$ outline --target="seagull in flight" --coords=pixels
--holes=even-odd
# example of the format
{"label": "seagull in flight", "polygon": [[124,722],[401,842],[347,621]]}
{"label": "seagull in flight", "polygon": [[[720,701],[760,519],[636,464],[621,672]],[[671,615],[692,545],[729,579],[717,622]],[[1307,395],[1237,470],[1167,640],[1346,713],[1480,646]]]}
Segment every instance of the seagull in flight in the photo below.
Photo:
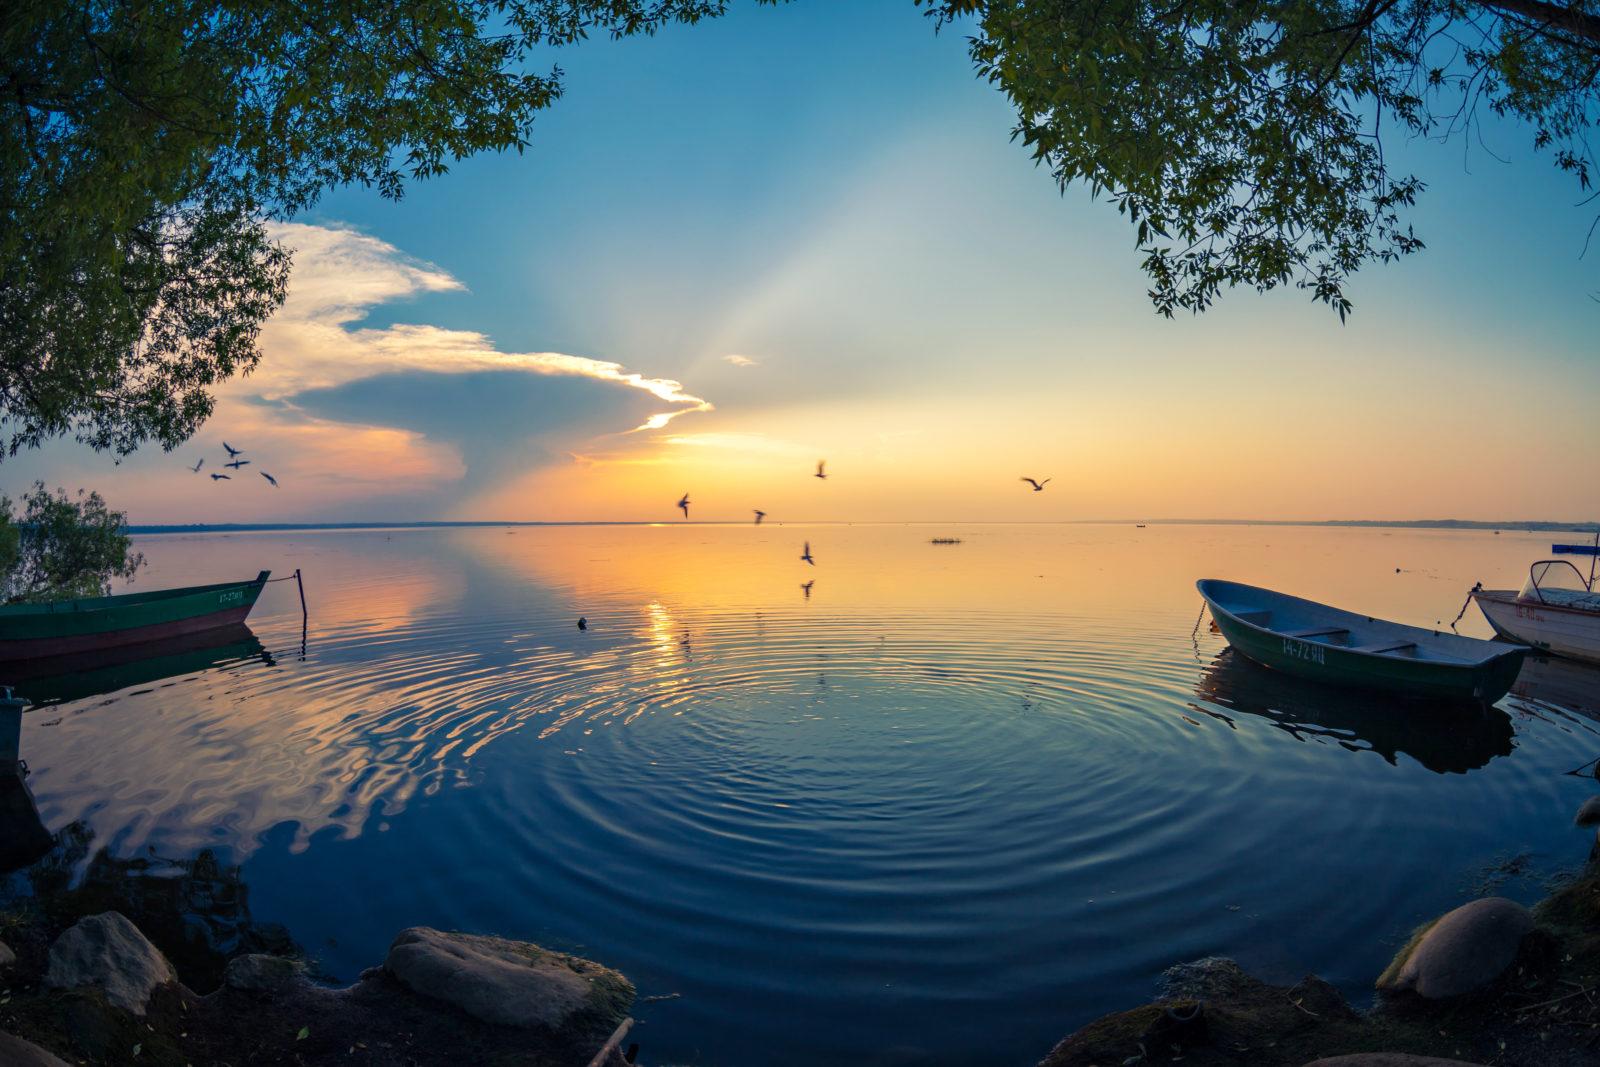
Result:
{"label": "seagull in flight", "polygon": [[225,474],[211,473],[209,477],[213,480],[231,480],[231,476]]}
{"label": "seagull in flight", "polygon": [[224,440],[223,444],[225,449],[231,458],[243,453],[244,450],[236,449],[226,442]]}
{"label": "seagull in flight", "polygon": [[753,509],[755,518],[754,523],[756,525],[760,525],[765,517],[767,513],[759,509]]}
{"label": "seagull in flight", "polygon": [[257,472],[274,488],[278,487],[278,482],[273,476],[263,470],[264,471]]}
{"label": "seagull in flight", "polygon": [[191,468],[191,471],[198,473],[201,469],[204,463],[204,457],[201,457],[199,461]]}
{"label": "seagull in flight", "polygon": [[804,544],[804,551],[800,559],[811,565],[815,566],[815,561],[811,553],[811,551],[808,540]]}
{"label": "seagull in flight", "polygon": [[1033,491],[1038,492],[1043,491],[1044,488],[1052,478],[1046,478],[1042,482],[1029,477],[1023,476],[1019,480],[1029,483],[1033,487]]}
{"label": "seagull in flight", "polygon": [[689,513],[690,497],[687,491],[675,505],[682,510],[686,519]]}
{"label": "seagull in flight", "polygon": [[826,479],[827,476],[825,472],[825,460],[818,460],[817,467],[814,477],[821,479]]}
{"label": "seagull in flight", "polygon": [[251,461],[235,460],[224,465],[231,469],[238,469],[246,465],[250,465]]}
{"label": "seagull in flight", "polygon": [[801,585],[806,600],[810,599],[812,587],[814,586],[814,579],[802,584]]}

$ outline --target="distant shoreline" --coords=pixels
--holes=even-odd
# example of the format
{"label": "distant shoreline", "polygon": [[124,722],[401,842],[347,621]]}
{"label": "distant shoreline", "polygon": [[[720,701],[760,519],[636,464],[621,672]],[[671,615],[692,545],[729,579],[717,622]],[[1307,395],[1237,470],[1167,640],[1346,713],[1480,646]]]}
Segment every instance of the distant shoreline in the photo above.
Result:
{"label": "distant shoreline", "polygon": [[[1007,525],[1123,525],[1244,526],[1423,529],[1454,530],[1499,530],[1515,532],[1569,532],[1593,535],[1600,527],[1600,520],[1572,522],[1529,520],[1497,522],[1449,519],[1378,520],[1150,519],[1063,520],[1056,522],[995,522],[916,520],[901,522],[794,521],[793,525],[976,526]],[[681,520],[635,521],[462,521],[443,521],[318,523],[141,524],[128,526],[125,531],[136,536],[182,533],[226,533],[530,527],[589,527],[680,526],[750,526],[749,521],[687,522]]]}

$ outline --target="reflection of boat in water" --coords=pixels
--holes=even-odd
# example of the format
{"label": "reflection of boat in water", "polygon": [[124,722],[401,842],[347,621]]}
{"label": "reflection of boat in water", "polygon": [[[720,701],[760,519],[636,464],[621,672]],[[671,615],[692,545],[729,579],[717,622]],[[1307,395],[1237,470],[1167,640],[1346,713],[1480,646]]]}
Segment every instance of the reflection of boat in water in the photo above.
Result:
{"label": "reflection of boat in water", "polygon": [[1196,584],[1218,627],[1231,646],[1257,663],[1298,677],[1334,685],[1364,688],[1429,700],[1495,702],[1505,695],[1514,681],[1527,649],[1386,621],[1258,587],[1205,578]]}
{"label": "reflection of boat in water", "polygon": [[[1231,649],[1224,649],[1200,677],[1196,687],[1197,696],[1222,708],[1264,718],[1301,740],[1326,739],[1352,751],[1373,751],[1393,765],[1403,753],[1435,773],[1463,773],[1483,767],[1495,757],[1509,755],[1513,749],[1512,719],[1503,711],[1489,706],[1436,708],[1368,693],[1353,694],[1348,690],[1332,689],[1264,668]],[[1203,712],[1227,719],[1217,708],[1201,708]]]}
{"label": "reflection of boat in water", "polygon": [[[1568,560],[1542,560],[1531,565],[1527,580],[1520,591],[1483,589],[1475,586],[1470,595],[1498,635],[1507,640],[1558,655],[1600,664],[1600,593],[1593,576],[1588,579]],[[1554,545],[1554,550],[1589,553],[1587,546]]]}
{"label": "reflection of boat in water", "polygon": [[1511,692],[1512,696],[1574,713],[1600,722],[1600,668],[1573,660],[1530,654]]}
{"label": "reflection of boat in water", "polygon": [[35,604],[29,603],[0,605],[0,661],[22,661],[92,652],[176,637],[243,623],[271,573],[262,570],[254,580]]}
{"label": "reflection of boat in water", "polygon": [[254,659],[272,664],[272,657],[248,626],[241,623],[175,638],[121,647],[104,651],[0,665],[0,680],[13,687],[18,695],[35,706],[76,700]]}

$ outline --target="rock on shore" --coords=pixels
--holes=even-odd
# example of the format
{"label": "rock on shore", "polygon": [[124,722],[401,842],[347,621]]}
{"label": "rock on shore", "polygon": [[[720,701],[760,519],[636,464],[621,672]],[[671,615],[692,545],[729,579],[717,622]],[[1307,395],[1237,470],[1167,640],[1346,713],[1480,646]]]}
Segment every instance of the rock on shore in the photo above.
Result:
{"label": "rock on shore", "polygon": [[1526,908],[1506,898],[1492,897],[1472,901],[1447,913],[1413,937],[1377,981],[1377,989],[1391,992],[1409,990],[1427,999],[1436,1000],[1462,996],[1485,987],[1501,975],[1514,962],[1524,938],[1534,927],[1534,918]]}
{"label": "rock on shore", "polygon": [[59,937],[50,948],[47,971],[44,977],[45,986],[60,989],[92,988],[99,991],[110,1004],[138,1016],[144,1016],[152,994],[158,987],[176,981],[176,975],[164,955],[123,915],[113,911],[83,918]]}
{"label": "rock on shore", "polygon": [[620,1022],[636,994],[631,983],[618,973],[591,961],[550,952],[526,943],[417,927],[405,930],[395,939],[385,963],[385,970],[413,992],[451,1004],[476,1019],[499,1025],[559,1032],[591,1019],[594,1027],[608,1029]]}

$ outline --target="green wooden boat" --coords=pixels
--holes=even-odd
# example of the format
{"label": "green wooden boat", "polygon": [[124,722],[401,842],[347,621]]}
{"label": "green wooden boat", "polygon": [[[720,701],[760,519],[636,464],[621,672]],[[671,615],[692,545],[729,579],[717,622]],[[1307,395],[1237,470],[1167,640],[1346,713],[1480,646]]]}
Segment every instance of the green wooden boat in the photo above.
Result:
{"label": "green wooden boat", "polygon": [[1435,700],[1496,702],[1508,693],[1529,650],[1525,647],[1469,638],[1382,620],[1258,587],[1206,578],[1196,584],[1222,634],[1239,653],[1263,665],[1299,677],[1335,685],[1380,690],[1409,697]]}
{"label": "green wooden boat", "polygon": [[172,638],[243,623],[270,575],[265,570],[252,580],[38,604],[0,605],[0,663],[73,655]]}

